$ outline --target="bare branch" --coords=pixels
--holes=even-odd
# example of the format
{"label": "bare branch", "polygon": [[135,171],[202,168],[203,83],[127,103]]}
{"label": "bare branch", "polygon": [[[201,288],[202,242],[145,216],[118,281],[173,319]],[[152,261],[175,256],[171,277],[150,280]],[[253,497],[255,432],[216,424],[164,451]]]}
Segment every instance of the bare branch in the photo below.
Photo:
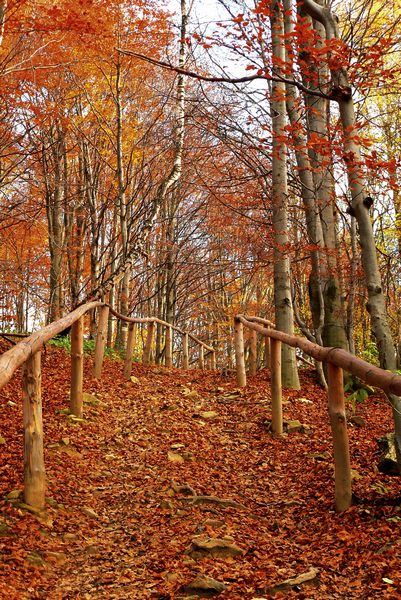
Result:
{"label": "bare branch", "polygon": [[327,99],[331,99],[329,95],[319,91],[310,89],[298,81],[291,79],[258,73],[237,78],[224,76],[203,75],[197,72],[182,68],[182,67],[172,65],[168,62],[152,58],[146,55],[122,48],[116,48],[117,51],[125,55],[135,57],[154,65],[186,76],[195,79],[202,81],[214,83],[227,83],[231,84],[246,83],[258,80],[281,82],[296,86],[301,91],[307,94]]}

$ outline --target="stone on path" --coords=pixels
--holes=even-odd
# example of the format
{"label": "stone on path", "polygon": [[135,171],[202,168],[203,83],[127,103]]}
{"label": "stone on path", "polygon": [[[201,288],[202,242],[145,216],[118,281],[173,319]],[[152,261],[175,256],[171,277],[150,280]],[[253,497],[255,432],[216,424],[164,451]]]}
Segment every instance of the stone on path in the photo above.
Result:
{"label": "stone on path", "polygon": [[400,475],[397,458],[394,433],[389,433],[377,440],[381,457],[378,466],[379,471],[386,474],[391,475]]}
{"label": "stone on path", "polygon": [[226,590],[227,586],[223,583],[205,575],[197,576],[193,581],[181,588],[181,593],[187,596],[193,596],[203,598],[209,598],[213,597]]}
{"label": "stone on path", "polygon": [[210,538],[201,537],[192,539],[190,548],[187,553],[193,558],[200,558],[209,556],[221,558],[224,558],[242,555],[244,554],[244,550],[233,543],[232,539],[222,538]]}

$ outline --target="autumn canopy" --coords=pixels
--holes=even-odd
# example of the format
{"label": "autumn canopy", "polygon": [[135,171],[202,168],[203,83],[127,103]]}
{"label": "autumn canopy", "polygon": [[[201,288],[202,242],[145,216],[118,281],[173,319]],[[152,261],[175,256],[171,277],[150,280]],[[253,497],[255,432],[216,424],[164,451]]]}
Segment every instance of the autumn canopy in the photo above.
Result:
{"label": "autumn canopy", "polygon": [[[41,346],[57,333],[59,345],[72,353],[70,412],[83,420],[83,353],[94,356],[92,388],[108,395],[101,378],[104,354],[124,361],[121,385],[130,386],[133,359],[144,363],[136,375],[146,378],[153,368],[210,369],[226,377],[237,377],[233,399],[260,402],[259,371],[274,403],[268,432],[274,448],[287,432],[281,389],[296,403],[310,391],[320,404],[327,388],[334,443],[336,510],[347,510],[353,500],[351,485],[354,456],[348,454],[347,421],[367,404],[377,385],[387,393],[371,405],[376,436],[393,430],[395,472],[401,463],[401,400],[399,395],[401,366],[401,181],[399,176],[401,157],[401,3],[381,0],[254,0],[171,0],[92,0],[68,1],[0,0],[0,336],[8,353],[0,357],[0,384],[5,386],[20,365],[23,369],[26,504],[43,508],[46,489],[41,421]],[[200,401],[193,409],[195,416],[217,411],[231,393],[211,379],[218,392],[212,412]],[[146,381],[150,410],[171,409]],[[27,469],[33,478],[37,459],[42,478],[39,488],[28,494]],[[366,434],[364,453],[373,461],[373,436]],[[14,349],[15,335],[39,332]],[[258,584],[259,596],[281,590]],[[186,592],[179,577],[167,588]],[[144,448],[149,449],[151,435],[143,432]],[[246,370],[255,391],[246,391]],[[323,429],[321,412],[310,410]],[[207,597],[221,592],[208,585]],[[299,584],[285,582],[287,592]],[[9,402],[7,386],[0,391]]]}

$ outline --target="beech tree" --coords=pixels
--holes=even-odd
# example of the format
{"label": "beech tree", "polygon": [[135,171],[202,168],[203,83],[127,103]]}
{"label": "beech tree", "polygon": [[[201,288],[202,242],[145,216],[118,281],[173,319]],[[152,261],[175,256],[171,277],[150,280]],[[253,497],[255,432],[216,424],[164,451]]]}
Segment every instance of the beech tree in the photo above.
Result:
{"label": "beech tree", "polygon": [[[331,80],[327,83],[328,87],[327,92],[330,98],[334,99],[338,104],[344,139],[344,158],[346,165],[349,185],[352,201],[352,210],[358,223],[362,262],[366,279],[366,285],[368,296],[367,309],[371,318],[371,326],[377,341],[381,367],[388,370],[395,370],[397,366],[395,348],[388,321],[386,305],[381,278],[378,266],[375,241],[369,211],[370,205],[368,189],[364,172],[355,114],[352,90],[344,63],[343,47],[340,40],[337,22],[332,12],[326,6],[322,6],[313,0],[304,0],[303,5],[305,10],[310,17],[324,26],[328,63],[330,68]],[[401,464],[401,399],[395,396],[390,396],[393,408],[398,457]]]}

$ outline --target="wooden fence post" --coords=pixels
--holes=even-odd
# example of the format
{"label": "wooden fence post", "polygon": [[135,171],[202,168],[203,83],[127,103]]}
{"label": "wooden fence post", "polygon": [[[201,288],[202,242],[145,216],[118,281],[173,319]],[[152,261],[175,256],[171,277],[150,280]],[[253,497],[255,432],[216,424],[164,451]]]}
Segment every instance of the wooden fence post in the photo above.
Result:
{"label": "wooden fence post", "polygon": [[211,354],[211,368],[212,370],[216,370],[216,351],[214,350]]}
{"label": "wooden fence post", "polygon": [[246,379],[246,374],[244,352],[244,347],[243,324],[239,320],[235,319],[234,324],[235,350],[236,369],[237,383],[239,387],[245,387],[247,382]]}
{"label": "wooden fence post", "polygon": [[132,368],[132,357],[135,343],[136,327],[135,323],[131,322],[129,325],[127,341],[125,360],[124,367],[124,377],[126,380],[130,380]]}
{"label": "wooden fence post", "polygon": [[251,330],[250,337],[250,341],[249,364],[249,375],[256,375],[257,371],[257,333],[255,330]]}
{"label": "wooden fence post", "polygon": [[182,359],[182,367],[185,371],[189,369],[189,336],[187,332],[185,332],[182,337],[183,352]]}
{"label": "wooden fence post", "polygon": [[270,368],[270,339],[267,335],[264,338],[264,364],[266,368]]}
{"label": "wooden fence post", "polygon": [[143,354],[143,364],[148,365],[150,364],[151,354],[155,325],[154,321],[150,321],[148,324],[147,335],[145,346]]}
{"label": "wooden fence post", "polygon": [[343,381],[343,370],[339,367],[331,363],[327,363],[328,385],[328,396],[329,412],[333,441],[333,446],[335,473],[335,507],[337,512],[342,512],[351,506],[352,500],[350,459],[344,396]]}
{"label": "wooden fence post", "polygon": [[96,379],[100,379],[101,375],[104,355],[104,351],[107,337],[109,306],[102,306],[99,310],[98,323],[95,346],[94,365],[93,374]]}
{"label": "wooden fence post", "polygon": [[205,368],[204,355],[204,348],[202,344],[199,344],[199,369],[203,369],[202,370]]}
{"label": "wooden fence post", "polygon": [[271,385],[272,407],[272,431],[273,435],[278,437],[282,435],[283,431],[282,400],[282,390],[281,367],[281,341],[271,338],[270,343],[271,357],[270,355],[271,365]]}
{"label": "wooden fence post", "polygon": [[169,368],[172,368],[173,364],[172,355],[172,349],[173,351],[172,344],[173,340],[172,339],[172,329],[171,325],[166,327],[165,340],[165,366]]}
{"label": "wooden fence post", "polygon": [[70,412],[80,418],[83,414],[83,331],[83,315],[72,324],[71,333],[71,378],[70,401]]}
{"label": "wooden fence post", "polygon": [[22,379],[23,395],[23,417],[24,439],[24,499],[25,503],[39,509],[43,509],[45,505],[45,498],[46,480],[44,463],[43,442],[42,406],[41,393],[41,353],[39,351],[34,354],[24,363]]}

